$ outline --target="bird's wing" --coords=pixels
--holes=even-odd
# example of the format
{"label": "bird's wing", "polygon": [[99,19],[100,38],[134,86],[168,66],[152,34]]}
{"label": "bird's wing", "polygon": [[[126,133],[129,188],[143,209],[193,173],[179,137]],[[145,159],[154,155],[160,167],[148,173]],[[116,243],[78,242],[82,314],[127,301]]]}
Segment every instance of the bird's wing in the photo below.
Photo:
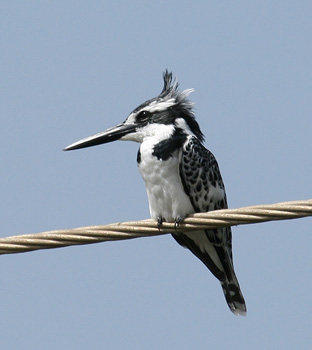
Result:
{"label": "bird's wing", "polygon": [[[225,190],[218,164],[213,154],[202,145],[196,137],[189,137],[188,142],[186,142],[180,155],[180,161],[179,170],[181,179],[184,189],[190,200],[194,208],[195,212],[205,212],[227,208],[227,202]],[[233,267],[232,260],[232,246],[231,227],[209,230],[205,230],[205,237],[201,237],[197,242],[190,237],[192,236],[184,237],[179,243],[186,246],[197,256],[199,257],[218,279],[222,280],[225,278],[224,274],[229,278],[232,274]]]}
{"label": "bird's wing", "polygon": [[[223,289],[226,300],[232,312],[236,314],[246,314],[246,305],[236,276],[234,270],[232,255],[232,246],[231,227],[217,228],[219,229],[204,230],[187,233],[177,233],[173,235],[177,242],[188,249],[201,260],[220,281]],[[227,203],[225,190],[218,164],[213,154],[202,145],[196,137],[189,137],[180,154],[180,161],[179,170],[181,179],[185,192],[189,197],[196,213],[227,208]]]}

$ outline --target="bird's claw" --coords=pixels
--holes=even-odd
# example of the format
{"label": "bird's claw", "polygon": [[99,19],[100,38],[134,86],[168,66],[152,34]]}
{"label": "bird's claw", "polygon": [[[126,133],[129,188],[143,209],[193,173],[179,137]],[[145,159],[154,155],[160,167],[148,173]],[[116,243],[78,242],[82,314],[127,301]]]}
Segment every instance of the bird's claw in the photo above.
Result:
{"label": "bird's claw", "polygon": [[175,231],[178,227],[179,229],[180,223],[181,223],[183,219],[179,216],[175,219]]}
{"label": "bird's claw", "polygon": [[164,218],[160,217],[158,217],[157,220],[157,226],[159,230],[161,226],[165,220]]}

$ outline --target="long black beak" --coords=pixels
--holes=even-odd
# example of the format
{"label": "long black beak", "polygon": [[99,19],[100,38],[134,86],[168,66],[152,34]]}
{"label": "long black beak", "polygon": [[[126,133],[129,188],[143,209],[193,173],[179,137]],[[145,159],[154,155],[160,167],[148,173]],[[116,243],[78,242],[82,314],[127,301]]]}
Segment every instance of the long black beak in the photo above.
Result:
{"label": "long black beak", "polygon": [[123,123],[116,126],[101,132],[78,141],[64,148],[64,151],[73,150],[89,147],[106,143],[121,139],[124,136],[130,133],[135,131],[136,125],[132,124],[125,124]]}

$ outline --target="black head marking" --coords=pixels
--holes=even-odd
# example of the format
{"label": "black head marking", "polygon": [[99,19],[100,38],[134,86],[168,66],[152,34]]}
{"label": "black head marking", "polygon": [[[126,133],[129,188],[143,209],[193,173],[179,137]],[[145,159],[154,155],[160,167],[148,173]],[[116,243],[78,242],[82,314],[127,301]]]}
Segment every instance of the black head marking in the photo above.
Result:
{"label": "black head marking", "polygon": [[143,110],[137,114],[136,117],[136,121],[140,123],[140,124],[144,124],[148,122],[149,118],[150,120],[152,116],[152,113],[148,111],[144,110]]}
{"label": "black head marking", "polygon": [[[135,118],[136,122],[143,126],[149,123],[170,124],[174,124],[175,120],[179,118],[183,118],[190,129],[200,142],[204,142],[204,137],[196,120],[193,110],[193,105],[187,97],[192,90],[179,91],[179,85],[176,79],[174,79],[172,73],[167,70],[163,73],[164,85],[160,95],[143,103],[132,112],[136,114]],[[168,108],[164,108],[164,104],[168,101]],[[159,109],[157,109],[157,103],[159,103]]]}

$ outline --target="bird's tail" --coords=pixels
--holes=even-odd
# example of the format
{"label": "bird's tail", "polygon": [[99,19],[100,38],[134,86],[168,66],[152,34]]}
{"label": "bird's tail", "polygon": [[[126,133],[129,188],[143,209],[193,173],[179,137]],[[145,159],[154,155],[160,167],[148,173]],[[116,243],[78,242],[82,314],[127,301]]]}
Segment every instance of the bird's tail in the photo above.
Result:
{"label": "bird's tail", "polygon": [[225,297],[225,298],[230,309],[235,315],[246,315],[247,310],[245,301],[241,291],[240,288],[238,281],[235,275],[234,271],[233,271],[231,280],[226,279],[225,281],[220,281]]}
{"label": "bird's tail", "polygon": [[228,305],[231,311],[236,315],[245,315],[247,310],[244,298],[241,291],[236,275],[235,274],[230,247],[223,245],[211,243],[206,234],[210,231],[205,232],[198,232],[196,236],[193,232],[189,233],[185,233],[173,234],[174,239],[181,245],[187,248],[203,262],[220,282]]}

